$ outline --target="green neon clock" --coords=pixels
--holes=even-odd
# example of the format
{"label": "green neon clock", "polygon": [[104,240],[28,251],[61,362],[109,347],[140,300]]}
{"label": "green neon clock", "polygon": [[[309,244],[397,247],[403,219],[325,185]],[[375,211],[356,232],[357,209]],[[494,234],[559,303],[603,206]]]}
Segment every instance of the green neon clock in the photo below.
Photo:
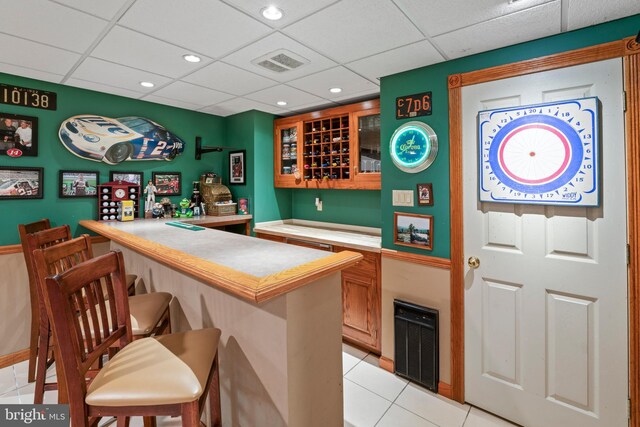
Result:
{"label": "green neon clock", "polygon": [[412,121],[399,126],[393,134],[390,141],[390,153],[393,163],[401,170],[408,173],[416,173],[425,170],[432,164],[436,157],[438,149],[437,136],[433,129],[424,123],[419,121]]}

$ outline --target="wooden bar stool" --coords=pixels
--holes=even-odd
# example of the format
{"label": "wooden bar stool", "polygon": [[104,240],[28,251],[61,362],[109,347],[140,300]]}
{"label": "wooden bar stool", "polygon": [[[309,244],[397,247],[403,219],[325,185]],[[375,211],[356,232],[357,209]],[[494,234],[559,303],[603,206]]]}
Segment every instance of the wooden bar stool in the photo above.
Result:
{"label": "wooden bar stool", "polygon": [[[46,383],[46,371],[55,359],[54,355],[50,355],[50,325],[47,313],[47,302],[44,292],[44,278],[61,272],[79,263],[93,258],[91,243],[89,236],[85,235],[75,239],[71,239],[69,226],[62,226],[27,235],[25,239],[27,249],[31,254],[35,278],[38,283],[37,292],[40,303],[40,332],[38,360],[36,371],[36,385],[34,393],[34,403],[42,403],[45,391],[58,389],[60,401],[65,402],[66,390],[59,387],[58,383]],[[138,295],[128,297],[131,310],[134,338],[140,338],[170,332],[170,314],[169,307],[172,295],[163,291],[146,294]],[[32,253],[37,249],[44,249],[46,255],[36,260]]]}
{"label": "wooden bar stool", "polygon": [[[38,350],[40,324],[39,319],[40,311],[45,312],[44,307],[40,307],[37,292],[38,287],[34,273],[31,257],[31,253],[27,250],[26,245],[25,238],[27,234],[35,233],[41,231],[51,228],[50,219],[43,219],[32,223],[18,225],[18,229],[28,274],[31,311],[30,343],[29,352],[28,375],[28,382],[34,382],[35,378]],[[130,296],[135,293],[135,284],[137,277],[136,275],[127,275],[127,282]]]}
{"label": "wooden bar stool", "polygon": [[[74,427],[96,425],[99,417],[118,416],[118,425],[126,425],[127,417],[136,416],[153,417],[163,415],[182,416],[182,425],[191,427],[200,426],[200,417],[208,393],[213,427],[221,427],[218,359],[217,350],[221,333],[219,329],[211,328],[159,336],[133,341],[125,281],[123,257],[121,251],[113,251],[105,255],[83,262],[56,276],[46,278],[46,292],[49,303],[48,310],[58,342],[66,385],[68,384],[71,422]],[[105,364],[88,386],[85,380],[89,368],[112,346],[119,346],[117,354]],[[98,282],[105,283],[109,301],[116,301],[108,305],[103,292],[96,292]],[[91,341],[83,339],[83,331],[94,330]],[[35,258],[42,257],[42,250],[35,250]]]}

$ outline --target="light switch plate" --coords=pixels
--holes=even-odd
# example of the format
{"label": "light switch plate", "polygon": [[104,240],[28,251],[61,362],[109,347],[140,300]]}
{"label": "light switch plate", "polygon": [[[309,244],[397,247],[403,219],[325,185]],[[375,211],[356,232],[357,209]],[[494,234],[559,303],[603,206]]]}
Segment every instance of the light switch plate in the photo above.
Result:
{"label": "light switch plate", "polygon": [[405,206],[414,207],[414,194],[413,190],[393,190],[392,193],[393,201],[392,206]]}

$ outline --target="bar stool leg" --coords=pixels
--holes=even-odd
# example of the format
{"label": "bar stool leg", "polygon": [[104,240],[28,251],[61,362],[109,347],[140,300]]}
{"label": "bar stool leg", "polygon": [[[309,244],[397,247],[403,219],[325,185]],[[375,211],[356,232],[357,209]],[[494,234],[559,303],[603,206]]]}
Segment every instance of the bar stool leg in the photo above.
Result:
{"label": "bar stool leg", "polygon": [[44,387],[46,380],[46,374],[49,348],[50,334],[48,322],[44,321],[40,325],[38,344],[38,353],[35,376],[35,382],[36,380],[34,395],[34,404],[42,404],[44,395]]}
{"label": "bar stool leg", "polygon": [[218,356],[216,355],[213,368],[213,376],[209,388],[209,401],[210,411],[211,427],[222,427],[221,416],[220,389]]}
{"label": "bar stool leg", "polygon": [[197,400],[192,402],[186,403],[181,404],[182,425],[184,427],[200,427],[200,422],[199,405]]}
{"label": "bar stool leg", "polygon": [[[33,311],[34,304],[32,304],[32,315],[31,326],[30,345],[28,369],[28,382],[30,383],[35,381],[36,375],[37,356],[38,352],[39,330],[39,315],[37,311]],[[34,296],[30,297],[34,299]]]}

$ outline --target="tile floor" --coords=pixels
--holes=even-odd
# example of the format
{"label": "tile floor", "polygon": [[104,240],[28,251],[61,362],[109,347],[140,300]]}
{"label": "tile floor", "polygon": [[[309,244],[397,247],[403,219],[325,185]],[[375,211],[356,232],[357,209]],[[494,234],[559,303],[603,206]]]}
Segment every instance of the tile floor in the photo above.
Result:
{"label": "tile floor", "polygon": [[[344,407],[344,427],[513,427],[514,425],[469,405],[462,405],[442,397],[379,368],[376,357],[343,343]],[[23,403],[33,403],[34,384],[27,383],[27,362],[23,362],[0,370],[0,404]],[[158,419],[158,425],[165,427],[180,426],[179,418]],[[57,399],[57,391],[45,392],[45,403],[55,403]],[[132,427],[142,426],[141,418],[134,418],[131,423]],[[56,373],[51,369],[48,376],[53,377]],[[101,425],[110,424],[109,420]]]}

